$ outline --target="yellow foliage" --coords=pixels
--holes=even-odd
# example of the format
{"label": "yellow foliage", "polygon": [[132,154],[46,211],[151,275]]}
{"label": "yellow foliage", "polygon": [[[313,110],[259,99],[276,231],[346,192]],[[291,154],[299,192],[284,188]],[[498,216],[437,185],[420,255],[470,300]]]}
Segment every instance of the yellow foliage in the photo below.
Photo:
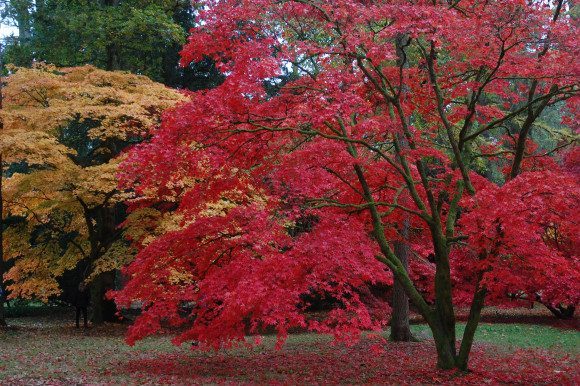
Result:
{"label": "yellow foliage", "polygon": [[6,78],[2,116],[6,130],[38,131],[53,134],[57,130],[74,120],[84,121],[89,120],[99,123],[88,132],[91,138],[111,138],[126,139],[132,135],[142,136],[150,132],[160,122],[160,112],[185,99],[183,95],[145,77],[121,72],[108,72],[89,66],[58,69],[54,66],[39,64],[34,69],[12,68],[13,74]]}
{"label": "yellow foliage", "polygon": [[[46,299],[60,292],[56,279],[83,259],[94,259],[96,223],[99,218],[92,212],[109,208],[129,198],[129,193],[117,190],[116,174],[121,161],[120,146],[149,136],[159,123],[162,111],[186,99],[184,95],[142,76],[119,72],[108,72],[89,66],[69,68],[59,68],[40,63],[32,69],[10,67],[11,75],[3,79],[3,108],[0,112],[4,127],[0,135],[0,147],[5,167],[9,164],[8,175],[3,185],[4,216],[20,216],[25,220],[5,233],[5,258],[14,259],[15,264],[5,278],[14,281],[10,288],[14,296]],[[90,279],[102,272],[120,267],[129,261],[133,253],[120,241],[99,245],[98,259],[89,261],[93,270]],[[41,235],[32,243],[31,236],[38,233]],[[63,245],[62,238],[69,238]]]}
{"label": "yellow foliage", "polygon": [[180,272],[174,269],[175,268],[170,268],[170,270],[168,280],[170,284],[177,285],[191,284],[194,281],[193,276],[191,273],[183,271],[184,272]]}
{"label": "yellow foliage", "polygon": [[102,273],[109,272],[115,270],[120,269],[132,260],[136,252],[134,249],[130,248],[124,240],[118,240],[107,250],[107,252],[96,261],[89,276],[87,277],[86,282],[90,282],[95,278]]}
{"label": "yellow foliage", "polygon": [[184,226],[183,217],[172,212],[163,213],[153,208],[140,208],[130,213],[126,220],[125,234],[127,238],[142,245],[147,245],[159,236],[168,232],[181,229]]}

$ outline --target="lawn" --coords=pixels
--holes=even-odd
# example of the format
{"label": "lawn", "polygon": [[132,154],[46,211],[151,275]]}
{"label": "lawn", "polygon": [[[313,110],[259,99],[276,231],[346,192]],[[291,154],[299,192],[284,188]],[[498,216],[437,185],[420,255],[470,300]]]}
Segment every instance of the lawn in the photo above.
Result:
{"label": "lawn", "polygon": [[[494,344],[504,349],[513,350],[521,348],[532,348],[549,349],[553,351],[569,353],[570,354],[580,355],[580,332],[573,329],[562,329],[549,326],[525,324],[489,323],[481,323],[476,333],[476,342]],[[426,338],[432,336],[426,325],[412,325],[411,330],[419,337]],[[458,336],[462,336],[465,323],[458,323],[456,330]]]}
{"label": "lawn", "polygon": [[572,329],[566,330],[545,326],[514,324],[482,324],[477,336],[478,341],[471,364],[473,371],[465,375],[435,370],[434,351],[427,328],[422,325],[413,325],[413,332],[424,341],[416,343],[382,343],[374,337],[365,337],[352,347],[333,343],[331,336],[312,334],[291,334],[282,350],[274,350],[275,337],[267,336],[261,346],[248,349],[242,348],[218,352],[191,351],[186,345],[179,347],[172,346],[167,336],[149,338],[131,347],[123,343],[124,326],[115,325],[93,328],[86,331],[74,329],[71,325],[53,317],[39,318],[12,318],[13,330],[4,331],[0,337],[0,384],[20,384],[24,385],[45,384],[172,384],[219,383],[280,384],[395,383],[399,384],[436,383],[472,384],[509,382],[513,384],[574,384],[580,382],[580,333]]}

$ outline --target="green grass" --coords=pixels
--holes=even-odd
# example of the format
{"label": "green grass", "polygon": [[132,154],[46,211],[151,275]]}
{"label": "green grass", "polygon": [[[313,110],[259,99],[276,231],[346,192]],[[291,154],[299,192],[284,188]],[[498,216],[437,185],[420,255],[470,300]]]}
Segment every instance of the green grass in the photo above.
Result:
{"label": "green grass", "polygon": [[[527,349],[545,349],[576,354],[580,354],[580,331],[556,328],[548,326],[525,324],[480,323],[475,338],[475,343],[490,343],[512,351],[520,348]],[[334,339],[328,335],[319,335],[308,333],[289,335],[285,345],[286,349],[309,349],[320,343],[329,343]],[[411,326],[412,332],[421,340],[431,339],[432,335],[427,325],[420,324]],[[273,348],[277,339],[273,336],[266,336],[263,342],[267,348]],[[456,330],[458,339],[462,336],[465,327],[465,323],[458,323]],[[386,339],[389,335],[388,330],[383,335]]]}
{"label": "green grass", "polygon": [[[508,349],[527,348],[539,348],[559,350],[576,354],[580,354],[580,332],[573,330],[566,330],[542,325],[520,324],[498,324],[480,323],[475,336],[475,341],[496,344]],[[420,338],[430,337],[431,333],[426,325],[412,325],[410,329]],[[456,329],[458,338],[463,334],[465,323],[459,323]]]}

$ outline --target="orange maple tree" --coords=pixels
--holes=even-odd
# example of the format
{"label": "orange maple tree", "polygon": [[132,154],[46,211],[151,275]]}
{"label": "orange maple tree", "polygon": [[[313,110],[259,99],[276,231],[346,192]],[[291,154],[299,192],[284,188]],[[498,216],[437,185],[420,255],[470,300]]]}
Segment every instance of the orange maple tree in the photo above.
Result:
{"label": "orange maple tree", "polygon": [[97,297],[102,298],[103,287],[111,278],[111,272],[128,262],[133,257],[118,226],[125,214],[121,202],[131,194],[117,190],[116,172],[126,147],[149,136],[159,122],[162,111],[185,99],[185,96],[145,77],[121,72],[106,72],[90,66],[70,68],[59,68],[42,64],[31,69],[11,68],[12,74],[6,78],[2,116],[4,127],[0,139],[6,177],[3,195],[7,226],[4,239],[4,259],[13,261],[13,266],[5,275],[11,297],[37,298],[45,301],[62,292],[58,280],[67,270],[79,269],[80,279],[92,284]]}

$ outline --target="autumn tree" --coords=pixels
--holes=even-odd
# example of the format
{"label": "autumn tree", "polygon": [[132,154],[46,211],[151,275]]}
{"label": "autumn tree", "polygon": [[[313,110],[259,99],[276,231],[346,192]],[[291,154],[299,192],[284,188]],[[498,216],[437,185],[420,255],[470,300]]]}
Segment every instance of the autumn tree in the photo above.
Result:
{"label": "autumn tree", "polygon": [[6,179],[3,186],[4,216],[13,220],[4,232],[4,259],[13,259],[14,265],[4,277],[10,284],[11,297],[47,299],[62,292],[57,280],[68,270],[79,269],[81,275],[79,279],[92,285],[94,311],[93,320],[102,321],[102,295],[112,284],[112,272],[127,262],[132,255],[117,226],[125,216],[121,202],[129,196],[117,189],[116,173],[125,147],[151,135],[151,130],[158,124],[161,111],[184,99],[182,95],[144,77],[120,72],[106,72],[93,67],[61,68],[40,64],[32,69],[13,68],[3,91],[4,104],[2,112],[4,127],[0,137]]}
{"label": "autumn tree", "polygon": [[[552,7],[541,1],[309,1],[219,1],[205,1],[199,23],[182,52],[182,64],[210,56],[228,76],[223,84],[168,114],[151,142],[137,147],[123,164],[122,186],[135,188],[139,198],[131,202],[132,208],[168,211],[181,218],[181,229],[164,233],[145,244],[126,272],[132,279],[115,298],[124,307],[139,299],[145,310],[129,332],[129,342],[160,330],[164,324],[189,326],[175,341],[194,339],[214,348],[244,340],[245,333],[274,325],[282,342],[289,328],[298,326],[348,339],[364,329],[381,329],[385,320],[373,314],[358,289],[368,283],[390,283],[394,277],[433,332],[439,368],[465,370],[484,300],[504,299],[510,294],[533,295],[542,284],[551,302],[579,301],[564,289],[577,281],[578,263],[577,252],[578,174],[562,165],[559,154],[574,143],[537,153],[518,143],[530,144],[530,133],[548,108],[558,108],[565,125],[574,125],[577,106],[578,78],[574,62],[578,52],[577,29],[561,0]],[[478,162],[507,128],[517,145],[511,150],[507,140],[495,154],[498,164],[508,164],[508,182],[503,185],[489,179]],[[339,303],[323,320],[307,318],[303,295],[312,292],[330,295]],[[470,315],[462,339],[456,337],[455,305],[468,303]],[[395,244],[403,242],[412,248],[409,273],[395,252]],[[290,68],[297,74],[270,92],[266,86]],[[219,213],[207,214],[208,204],[226,201],[236,204]],[[543,165],[529,170],[524,164],[538,161]]]}

